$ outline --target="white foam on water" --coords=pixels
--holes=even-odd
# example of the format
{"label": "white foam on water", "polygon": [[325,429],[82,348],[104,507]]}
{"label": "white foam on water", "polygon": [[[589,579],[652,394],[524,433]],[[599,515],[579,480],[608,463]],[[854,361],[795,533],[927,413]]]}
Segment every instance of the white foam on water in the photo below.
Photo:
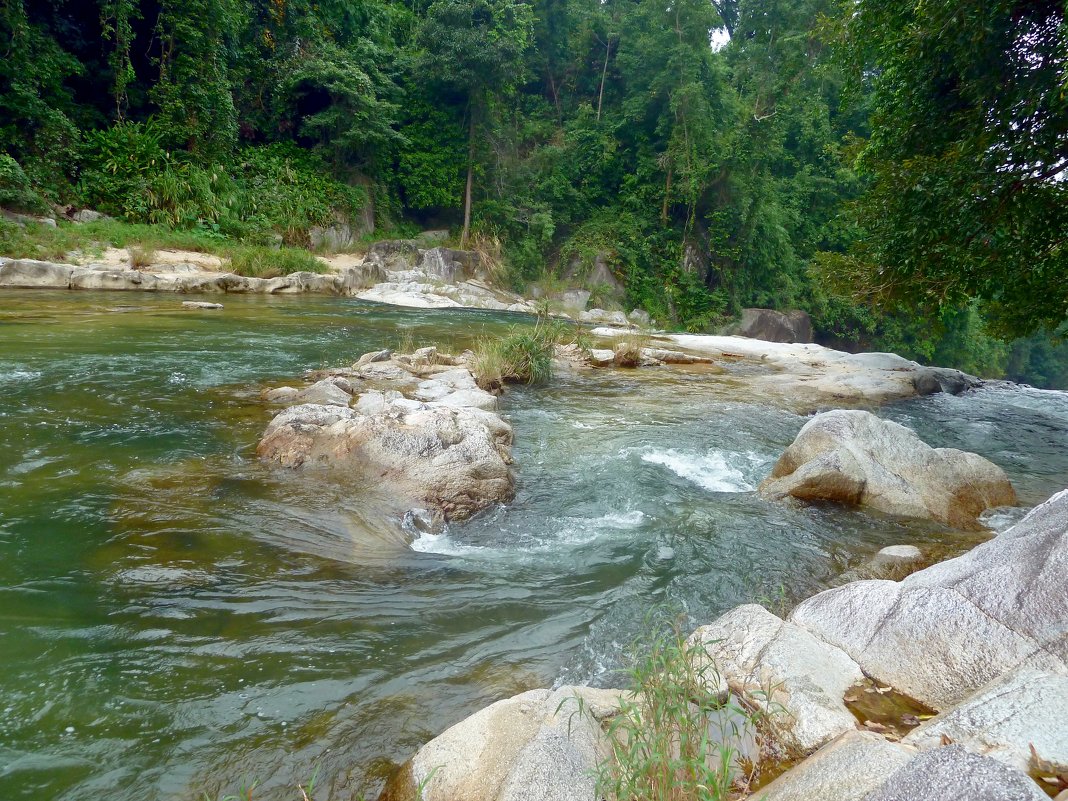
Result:
{"label": "white foam on water", "polygon": [[1019,507],[999,507],[987,510],[980,515],[979,519],[981,523],[999,534],[1014,526],[1026,516],[1030,509]]}
{"label": "white foam on water", "polygon": [[18,369],[7,371],[0,371],[0,382],[30,381],[42,377],[42,372],[38,371]]}
{"label": "white foam on water", "polygon": [[625,512],[614,512],[606,514],[601,517],[588,520],[588,524],[592,527],[603,527],[619,529],[631,529],[639,526],[648,518],[641,510],[633,510]]}
{"label": "white foam on water", "polygon": [[712,450],[704,454],[673,449],[653,449],[641,455],[642,461],[665,467],[678,476],[712,492],[735,493],[752,491],[756,488],[746,477],[743,466],[750,470],[763,464],[766,459],[754,453],[737,453]]}
{"label": "white foam on water", "polygon": [[453,541],[447,531],[440,534],[422,532],[409,546],[412,550],[422,553],[450,556],[484,556],[493,550],[481,546],[467,545]]}
{"label": "white foam on water", "polygon": [[615,531],[634,530],[647,522],[648,518],[640,509],[621,512],[611,512],[595,518],[572,517],[568,518],[552,518],[547,520],[543,535],[513,547],[492,547],[463,544],[452,539],[448,530],[441,534],[421,533],[410,544],[411,549],[418,552],[447,556],[472,558],[529,557],[544,553],[554,553],[562,547],[584,545]]}

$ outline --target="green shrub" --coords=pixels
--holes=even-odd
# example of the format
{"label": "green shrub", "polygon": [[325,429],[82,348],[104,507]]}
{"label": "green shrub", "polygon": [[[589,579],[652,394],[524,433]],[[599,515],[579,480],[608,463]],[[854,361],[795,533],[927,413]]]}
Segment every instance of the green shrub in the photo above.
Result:
{"label": "green shrub", "polygon": [[0,255],[12,258],[27,258],[51,261],[64,261],[71,244],[63,230],[44,225],[29,224],[25,226],[0,220]]}
{"label": "green shrub", "polygon": [[361,187],[350,186],[330,177],[328,167],[318,156],[289,143],[244,148],[233,165],[202,163],[184,151],[166,150],[161,126],[153,118],[145,122],[124,122],[87,134],[83,154],[83,168],[78,188],[82,203],[130,222],[153,223],[176,229],[196,230],[205,236],[226,237],[264,244],[271,232],[280,233],[287,244],[307,245],[309,228],[356,217],[366,202],[366,193]]}
{"label": "green shrub", "polygon": [[740,760],[737,751],[713,738],[712,733],[730,728],[728,721],[741,721],[744,728],[756,727],[749,712],[718,694],[719,676],[700,643],[688,643],[678,626],[668,633],[656,636],[652,642],[634,646],[637,656],[627,672],[629,693],[623,696],[620,710],[608,726],[611,756],[598,767],[598,797],[622,801],[718,801],[730,797],[734,770]]}
{"label": "green shrub", "polygon": [[329,177],[329,168],[316,154],[299,148],[290,143],[278,143],[265,146],[244,148],[241,152],[236,172],[241,188],[241,217],[256,227],[281,233],[286,244],[308,244],[308,230],[314,226],[327,226],[339,219],[353,219],[358,217],[367,201],[366,191],[362,187],[348,185]]}
{"label": "green shrub", "polygon": [[587,340],[580,329],[560,321],[540,318],[534,327],[513,327],[506,337],[494,340],[485,340],[479,343],[472,368],[477,381],[482,388],[491,390],[500,388],[504,383],[543,383],[553,376],[553,361],[557,345],[576,344],[581,348],[588,349]]}
{"label": "green shrub", "polygon": [[31,188],[30,182],[19,163],[13,158],[6,154],[0,152],[0,207],[33,214],[39,214],[48,212],[48,206],[44,199]]}

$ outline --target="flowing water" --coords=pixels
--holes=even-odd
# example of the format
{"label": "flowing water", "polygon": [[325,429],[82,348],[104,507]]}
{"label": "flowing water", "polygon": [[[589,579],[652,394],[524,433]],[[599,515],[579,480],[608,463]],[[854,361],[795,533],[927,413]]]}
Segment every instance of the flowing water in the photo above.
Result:
{"label": "flowing water", "polygon": [[[365,351],[407,340],[461,348],[516,323],[516,318],[479,312],[403,310],[341,299],[227,297],[223,312],[183,312],[173,296],[8,291],[0,305],[0,797],[92,801],[215,798],[256,780],[260,799],[296,799],[295,785],[316,773],[319,799],[357,799],[431,736],[493,700],[533,687],[585,681],[609,685],[653,608],[673,608],[693,626],[738,603],[759,600],[777,607],[820,590],[885,545],[909,542],[949,555],[976,543],[976,536],[827,506],[794,507],[760,501],[752,491],[806,419],[752,395],[741,376],[698,368],[563,376],[548,387],[510,390],[504,407],[515,428],[520,488],[513,504],[409,546],[381,516],[376,488],[346,486],[265,467],[254,458],[254,444],[270,416],[258,393],[313,368],[346,364]],[[976,450],[1007,469],[1027,507],[1068,484],[1068,394],[996,387],[958,398],[940,396],[884,408],[880,413],[913,427],[931,444]],[[994,518],[1002,526],[1020,515],[1014,511]]]}

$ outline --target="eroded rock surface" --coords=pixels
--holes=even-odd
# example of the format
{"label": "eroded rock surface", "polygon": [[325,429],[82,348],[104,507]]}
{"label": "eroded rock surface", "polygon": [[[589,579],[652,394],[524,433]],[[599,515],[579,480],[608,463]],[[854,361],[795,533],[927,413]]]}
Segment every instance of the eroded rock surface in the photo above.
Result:
{"label": "eroded rock surface", "polygon": [[729,328],[729,334],[781,343],[809,343],[813,341],[813,331],[810,316],[803,311],[793,310],[786,313],[774,310],[761,308],[747,308],[742,310],[740,320]]}
{"label": "eroded rock surface", "polygon": [[861,801],[869,793],[882,787],[889,778],[909,761],[915,753],[912,749],[893,743],[874,733],[853,730],[845,733],[826,745],[799,765],[756,792],[754,796],[762,801]]}
{"label": "eroded rock surface", "polygon": [[931,519],[964,529],[981,529],[978,518],[987,509],[1016,504],[1016,494],[1003,470],[979,455],[954,449],[930,447],[908,428],[860,410],[838,410],[816,415],[801,430],[759,489],[762,496],[775,500],[790,496],[805,501],[830,501],[865,506],[890,514]]}
{"label": "eroded rock surface", "polygon": [[864,801],[980,801],[1046,801],[1047,797],[1028,776],[994,760],[970,752],[957,744],[918,754],[886,780],[884,784],[864,797]]}
{"label": "eroded rock surface", "polygon": [[860,581],[825,591],[800,604],[788,619],[850,655],[868,675],[936,709],[947,709],[1010,670],[1022,665],[1057,674],[1068,674],[1068,493],[1063,491],[1033,510],[1020,523],[959,557],[928,567],[900,581]]}
{"label": "eroded rock surface", "polygon": [[750,604],[735,608],[708,625],[698,628],[691,636],[691,642],[700,643],[717,671],[722,687],[746,698],[756,706],[773,712],[770,720],[778,738],[794,752],[808,753],[856,726],[856,720],[842,701],[846,691],[865,678],[858,664],[842,650],[819,639],[798,625],[783,620],[758,605]]}
{"label": "eroded rock surface", "polygon": [[923,724],[907,736],[903,742],[923,748],[937,747],[945,739],[962,745],[970,751],[996,759],[1022,771],[1068,776],[1068,675],[1050,673],[1026,667],[1006,673],[957,706]]}
{"label": "eroded rock surface", "polygon": [[353,479],[387,485],[407,507],[431,508],[443,521],[464,519],[491,504],[510,500],[515,490],[511,464],[512,429],[496,412],[497,397],[478,388],[468,368],[455,365],[457,359],[428,348],[409,355],[394,355],[385,350],[366,354],[353,367],[332,371],[306,388],[285,387],[264,391],[265,400],[292,405],[276,415],[267,428],[256,450],[261,458],[288,468],[321,467]]}

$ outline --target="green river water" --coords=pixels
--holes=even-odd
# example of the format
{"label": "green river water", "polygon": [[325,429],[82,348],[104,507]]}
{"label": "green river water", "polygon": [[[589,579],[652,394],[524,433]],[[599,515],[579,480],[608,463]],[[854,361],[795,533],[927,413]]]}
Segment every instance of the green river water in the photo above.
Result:
{"label": "green river water", "polygon": [[[515,502],[437,537],[408,543],[382,512],[381,489],[331,483],[260,465],[253,449],[271,414],[258,398],[263,385],[293,382],[305,370],[348,363],[363,352],[403,340],[461,348],[520,319],[480,312],[406,310],[335,298],[226,297],[222,312],[183,312],[179,299],[163,295],[7,291],[0,304],[0,799],[157,800],[214,798],[257,780],[257,799],[296,799],[295,785],[317,771],[319,800],[373,796],[383,777],[430,737],[489,702],[528,688],[564,682],[613,683],[625,652],[651,610],[666,605],[696,625],[741,602],[788,602],[820,590],[885,545],[911,542],[948,555],[974,544],[976,536],[830,507],[797,508],[760,501],[752,491],[806,419],[751,394],[740,366],[723,376],[701,368],[563,376],[549,387],[510,390],[503,406],[515,429],[519,490]],[[1068,395],[996,386],[960,398],[938,396],[887,407],[879,413],[914,427],[930,444],[975,450],[1006,468],[1028,507],[1068,484]],[[995,528],[1020,516],[1018,510],[994,516]]]}

